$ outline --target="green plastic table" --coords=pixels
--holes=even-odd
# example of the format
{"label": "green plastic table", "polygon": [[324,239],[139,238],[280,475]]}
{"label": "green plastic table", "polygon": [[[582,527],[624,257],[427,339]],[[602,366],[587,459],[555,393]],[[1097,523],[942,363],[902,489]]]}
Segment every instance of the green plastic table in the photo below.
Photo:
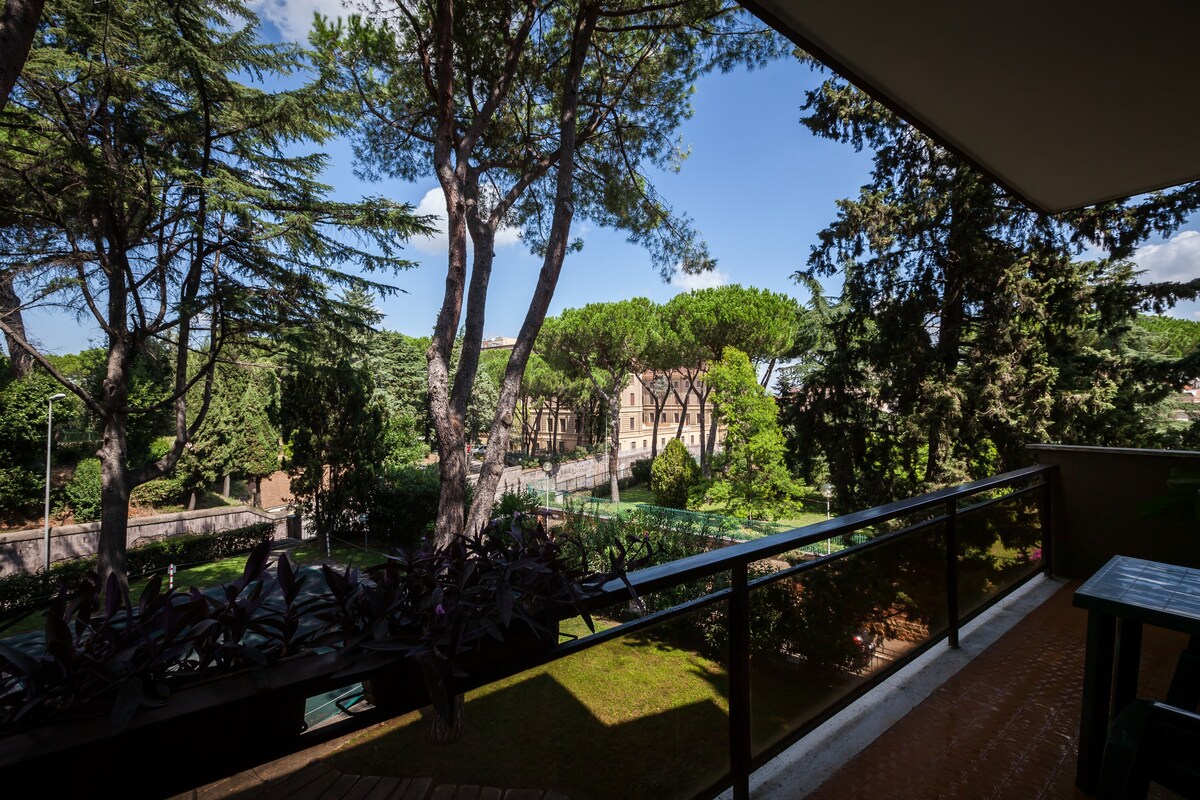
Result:
{"label": "green plastic table", "polygon": [[1200,635],[1200,570],[1124,556],[1115,556],[1081,586],[1074,594],[1074,606],[1088,610],[1087,635],[1076,785],[1089,794],[1094,793],[1099,775],[1109,721],[1134,699],[1137,687],[1143,623]]}

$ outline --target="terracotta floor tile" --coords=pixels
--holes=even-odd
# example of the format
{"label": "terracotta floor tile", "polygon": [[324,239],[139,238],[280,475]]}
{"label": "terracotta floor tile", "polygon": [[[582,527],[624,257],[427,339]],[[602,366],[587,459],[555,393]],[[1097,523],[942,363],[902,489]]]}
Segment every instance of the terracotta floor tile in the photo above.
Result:
{"label": "terracotta floor tile", "polygon": [[[1006,634],[810,795],[814,800],[840,800],[851,797],[885,797],[897,800],[923,800],[927,798],[990,798],[994,800],[1031,800],[1035,798],[1084,798],[1074,787],[1086,623],[1086,614],[1070,605],[1077,583],[1063,588]],[[1184,635],[1146,626],[1138,696],[1161,698],[1165,693],[1175,661],[1186,643]],[[1155,789],[1150,796],[1169,797]]]}

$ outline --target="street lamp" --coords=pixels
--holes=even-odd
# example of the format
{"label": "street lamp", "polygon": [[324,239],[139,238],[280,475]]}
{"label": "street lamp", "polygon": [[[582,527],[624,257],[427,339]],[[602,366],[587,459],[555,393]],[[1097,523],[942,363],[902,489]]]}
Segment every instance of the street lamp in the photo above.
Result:
{"label": "street lamp", "polygon": [[48,398],[48,414],[45,487],[44,522],[44,569],[48,571],[51,563],[50,548],[50,526],[49,522],[50,500],[52,427],[52,403],[67,396],[63,393],[57,393]]}
{"label": "street lamp", "polygon": [[548,520],[549,515],[550,501],[550,474],[552,470],[552,465],[548,460],[541,465],[542,470],[546,476],[546,515]]}
{"label": "street lamp", "polygon": [[[827,509],[827,519],[831,518],[831,499],[835,488],[829,483],[823,483],[820,488],[821,495],[826,499]],[[827,550],[827,554],[831,554],[831,543],[829,539],[826,539]]]}

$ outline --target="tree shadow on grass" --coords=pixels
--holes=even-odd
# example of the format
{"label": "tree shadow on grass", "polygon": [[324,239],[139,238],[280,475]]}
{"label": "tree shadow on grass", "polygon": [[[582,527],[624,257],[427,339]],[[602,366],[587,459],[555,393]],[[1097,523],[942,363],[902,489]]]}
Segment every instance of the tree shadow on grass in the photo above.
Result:
{"label": "tree shadow on grass", "polygon": [[712,700],[691,703],[656,713],[642,714],[630,703],[624,721],[607,725],[579,698],[550,675],[541,672],[497,691],[468,695],[463,736],[450,745],[429,745],[420,715],[409,714],[383,726],[325,760],[326,765],[350,774],[432,777],[436,783],[472,784],[508,788],[532,787],[556,790],[575,800],[591,798],[689,798],[719,780],[727,770],[726,713]]}

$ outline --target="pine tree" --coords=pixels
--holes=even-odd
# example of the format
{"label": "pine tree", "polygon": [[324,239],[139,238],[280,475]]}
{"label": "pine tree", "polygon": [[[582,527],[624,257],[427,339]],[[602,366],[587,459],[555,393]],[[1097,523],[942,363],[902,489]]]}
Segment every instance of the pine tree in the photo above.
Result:
{"label": "pine tree", "polygon": [[[803,122],[818,135],[874,150],[873,176],[857,198],[839,201],[837,218],[822,234],[800,279],[819,291],[816,278],[844,273],[842,295],[832,304],[818,297],[822,338],[788,414],[796,432],[793,455],[811,473],[818,458],[824,458],[842,502],[853,506],[872,505],[1023,464],[1027,442],[1052,441],[1110,445],[1148,443],[1153,436],[1152,409],[1171,388],[1183,364],[1142,358],[1130,348],[1129,334],[1141,302],[1178,296],[1189,287],[1138,288],[1126,256],[1151,230],[1167,231],[1195,208],[1200,195],[1195,185],[1125,203],[1114,203],[1051,219],[1024,207],[970,167],[843,82],[831,79],[809,95]],[[1112,258],[1096,261],[1075,260],[1084,245],[1107,249]]]}
{"label": "pine tree", "polygon": [[[226,344],[338,311],[321,289],[326,282],[350,279],[338,271],[343,262],[386,271],[409,265],[394,255],[402,238],[422,228],[406,208],[378,202],[351,204],[331,202],[318,178],[326,163],[321,155],[296,153],[329,137],[342,121],[319,102],[322,89],[315,84],[273,93],[259,88],[259,78],[289,75],[305,64],[298,48],[259,42],[256,18],[240,0],[63,0],[46,9],[35,48],[0,120],[7,132],[0,161],[0,193],[9,201],[13,219],[6,222],[11,258],[0,276],[15,274],[32,295],[82,309],[102,331],[107,353],[103,391],[97,394],[73,384],[1,317],[0,329],[50,372],[103,423],[103,514],[99,546],[100,572],[124,577],[125,527],[130,489],[171,470],[206,414],[188,414],[187,397],[194,384],[210,391],[212,369]],[[133,464],[128,435],[131,417],[165,412],[173,421],[173,444],[162,458]],[[158,354],[168,380],[143,404],[131,395],[131,373],[139,356]],[[372,252],[348,244],[338,231],[355,229],[372,239]]]}

